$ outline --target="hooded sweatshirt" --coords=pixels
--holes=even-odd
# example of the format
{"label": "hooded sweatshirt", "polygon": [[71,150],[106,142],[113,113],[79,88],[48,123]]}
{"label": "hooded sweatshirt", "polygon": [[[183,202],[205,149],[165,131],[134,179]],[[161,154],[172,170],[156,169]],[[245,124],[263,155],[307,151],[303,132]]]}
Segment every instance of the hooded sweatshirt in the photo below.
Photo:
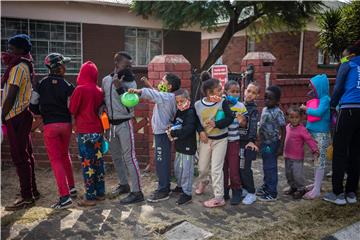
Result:
{"label": "hooded sweatshirt", "polygon": [[319,105],[317,109],[311,108],[307,108],[307,114],[313,116],[320,117],[320,121],[312,122],[307,121],[306,127],[310,132],[325,133],[329,132],[330,122],[330,107],[329,86],[329,82],[326,74],[321,74],[313,77],[310,81],[315,92],[316,96],[319,100]]}
{"label": "hooded sweatshirt", "polygon": [[354,57],[348,62],[341,64],[337,75],[335,84],[334,93],[331,100],[331,106],[335,108],[340,102],[340,108],[360,108],[360,56]]}
{"label": "hooded sweatshirt", "polygon": [[102,133],[103,129],[98,114],[99,109],[102,104],[104,99],[104,95],[102,90],[97,85],[98,71],[96,65],[90,61],[86,61],[82,66],[79,73],[77,80],[77,86],[74,91],[71,97],[70,102],[69,111],[74,115],[76,122],[76,129],[77,133]]}
{"label": "hooded sweatshirt", "polygon": [[137,88],[137,86],[135,80],[133,81],[123,81],[121,84],[121,89],[116,89],[116,88],[113,83],[113,78],[111,75],[107,75],[102,81],[102,88],[105,94],[105,101],[108,115],[111,121],[121,120],[128,120],[134,117],[134,108],[128,108],[123,105],[120,100],[120,96],[130,88]]}

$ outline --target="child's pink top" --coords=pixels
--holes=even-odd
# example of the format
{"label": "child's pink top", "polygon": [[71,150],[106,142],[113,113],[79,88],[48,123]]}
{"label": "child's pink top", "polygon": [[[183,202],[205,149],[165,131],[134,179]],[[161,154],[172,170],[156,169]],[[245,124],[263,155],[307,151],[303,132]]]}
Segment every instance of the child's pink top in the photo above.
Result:
{"label": "child's pink top", "polygon": [[313,153],[318,151],[317,143],[312,137],[306,128],[301,124],[296,127],[291,126],[289,123],[286,127],[286,135],[284,147],[284,157],[287,158],[295,160],[303,160],[304,158],[304,144],[306,143],[310,148],[312,152]]}

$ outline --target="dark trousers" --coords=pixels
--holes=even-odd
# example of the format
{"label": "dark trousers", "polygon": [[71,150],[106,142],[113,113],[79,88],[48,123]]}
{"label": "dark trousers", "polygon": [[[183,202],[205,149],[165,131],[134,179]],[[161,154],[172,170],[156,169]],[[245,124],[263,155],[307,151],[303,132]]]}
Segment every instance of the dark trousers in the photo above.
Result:
{"label": "dark trousers", "polygon": [[256,159],[256,151],[251,150],[249,149],[245,149],[246,144],[248,144],[248,141],[240,141],[240,177],[242,184],[243,188],[247,190],[248,192],[253,194],[255,193],[255,189],[253,176],[252,165],[252,161]]}
{"label": "dark trousers", "polygon": [[165,192],[169,192],[170,190],[170,175],[171,153],[171,143],[167,135],[168,134],[156,134],[154,135],[155,139],[155,156],[156,172],[158,179],[158,191]]}
{"label": "dark trousers", "polygon": [[[237,190],[241,189],[240,177],[239,170],[239,155],[240,145],[239,141],[235,141],[233,142],[228,142],[223,169],[224,173],[224,188],[228,188],[231,187],[231,189]],[[229,176],[230,178],[230,186],[229,183]]]}
{"label": "dark trousers", "polygon": [[262,143],[261,145],[261,149],[263,162],[263,166],[264,178],[263,177],[264,184],[263,186],[265,191],[273,197],[277,197],[278,172],[277,159],[277,153],[279,145],[279,141],[275,142],[273,142],[269,144]]}
{"label": "dark trousers", "polygon": [[352,109],[341,109],[337,121],[333,142],[333,155],[332,172],[333,170],[332,180],[333,192],[337,195],[344,192],[344,188],[343,183],[345,170],[347,170],[348,177],[346,181],[345,192],[348,193],[357,191],[359,179],[360,167],[360,109],[354,108]]}
{"label": "dark trousers", "polygon": [[30,134],[32,125],[33,117],[29,110],[26,109],[21,113],[10,119],[5,122],[7,129],[10,146],[10,150],[13,162],[16,168],[17,174],[19,178],[20,184],[20,189],[22,198],[27,199],[31,198],[38,193],[36,183],[34,169],[34,159]]}

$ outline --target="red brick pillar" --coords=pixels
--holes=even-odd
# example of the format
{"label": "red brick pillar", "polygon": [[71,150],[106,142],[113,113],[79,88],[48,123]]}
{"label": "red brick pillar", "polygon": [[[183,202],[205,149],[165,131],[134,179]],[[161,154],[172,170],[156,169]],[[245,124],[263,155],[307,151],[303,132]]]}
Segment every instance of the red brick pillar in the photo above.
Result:
{"label": "red brick pillar", "polygon": [[[154,57],[148,65],[148,78],[153,87],[157,87],[163,77],[167,73],[171,73],[175,74],[180,77],[181,81],[181,87],[187,89],[190,95],[191,87],[191,65],[187,59],[182,55],[160,55]],[[151,169],[153,170],[155,169],[154,162],[154,144],[152,131],[151,127],[148,135],[149,141],[149,156]],[[149,120],[151,123],[152,111],[154,105],[153,103],[149,103],[149,109],[148,113]]]}
{"label": "red brick pillar", "polygon": [[276,71],[274,66],[276,59],[270,52],[248,52],[241,62],[241,70],[242,72],[246,71],[248,65],[251,64],[254,66],[254,79],[260,86],[260,92],[258,100],[258,107],[261,108],[264,106],[264,95],[266,87],[275,84],[276,76]]}

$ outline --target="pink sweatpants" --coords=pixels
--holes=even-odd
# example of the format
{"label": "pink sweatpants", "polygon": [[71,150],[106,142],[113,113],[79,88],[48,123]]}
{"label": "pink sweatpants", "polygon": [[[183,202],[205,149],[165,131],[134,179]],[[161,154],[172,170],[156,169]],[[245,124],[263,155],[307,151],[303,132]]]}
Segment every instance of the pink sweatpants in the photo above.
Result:
{"label": "pink sweatpants", "polygon": [[72,128],[71,123],[53,123],[44,125],[44,140],[48,155],[57,184],[58,188],[59,195],[62,197],[69,195],[69,187],[73,187],[75,186],[72,168],[72,163],[70,157],[69,150],[69,146]]}

